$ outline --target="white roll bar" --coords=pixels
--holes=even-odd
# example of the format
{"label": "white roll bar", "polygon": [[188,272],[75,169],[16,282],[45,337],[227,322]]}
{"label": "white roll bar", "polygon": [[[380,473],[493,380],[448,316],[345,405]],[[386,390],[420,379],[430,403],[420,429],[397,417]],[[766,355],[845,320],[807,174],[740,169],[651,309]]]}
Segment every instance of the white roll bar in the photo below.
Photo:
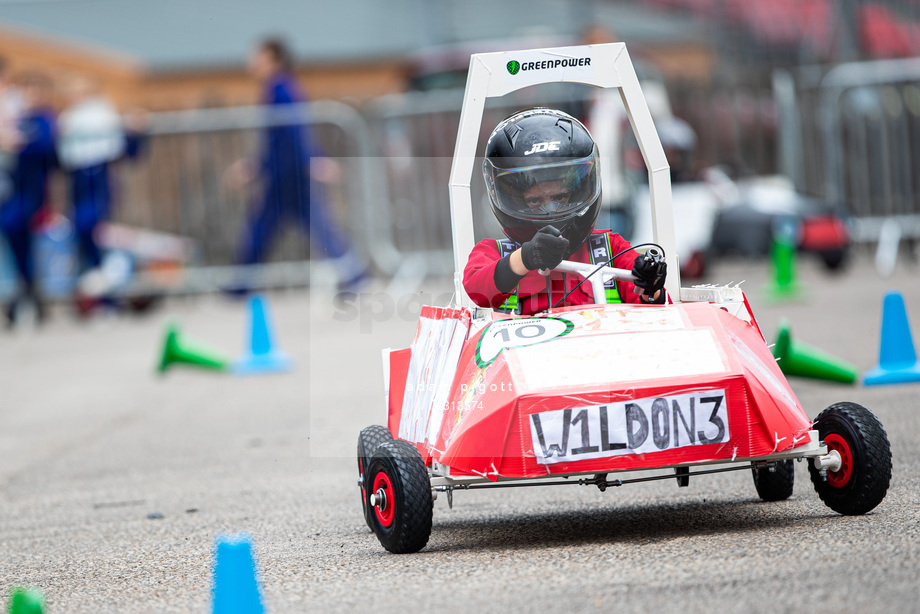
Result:
{"label": "white roll bar", "polygon": [[470,186],[486,98],[498,97],[527,86],[553,82],[572,82],[603,88],[618,88],[648,171],[652,213],[652,228],[654,241],[662,246],[672,260],[665,288],[674,302],[680,299],[680,279],[674,231],[669,167],[633,66],[624,42],[597,45],[551,48],[479,54],[472,54],[450,177],[450,196],[455,270],[454,279],[457,296],[461,306],[474,306],[462,286],[462,273],[469,255],[475,243]]}

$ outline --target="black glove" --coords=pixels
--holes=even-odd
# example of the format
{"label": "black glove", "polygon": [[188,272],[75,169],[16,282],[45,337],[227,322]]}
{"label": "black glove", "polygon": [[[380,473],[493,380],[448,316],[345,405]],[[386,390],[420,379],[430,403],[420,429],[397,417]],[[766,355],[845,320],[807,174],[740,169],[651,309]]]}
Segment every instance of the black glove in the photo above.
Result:
{"label": "black glove", "polygon": [[560,232],[552,226],[548,225],[540,229],[532,239],[522,245],[521,255],[523,264],[528,270],[547,269],[554,269],[563,260],[569,245],[569,241],[563,237]]}
{"label": "black glove", "polygon": [[660,256],[655,257],[639,255],[635,259],[633,268],[631,272],[635,278],[634,285],[643,289],[648,296],[649,301],[660,290],[665,286],[667,264]]}

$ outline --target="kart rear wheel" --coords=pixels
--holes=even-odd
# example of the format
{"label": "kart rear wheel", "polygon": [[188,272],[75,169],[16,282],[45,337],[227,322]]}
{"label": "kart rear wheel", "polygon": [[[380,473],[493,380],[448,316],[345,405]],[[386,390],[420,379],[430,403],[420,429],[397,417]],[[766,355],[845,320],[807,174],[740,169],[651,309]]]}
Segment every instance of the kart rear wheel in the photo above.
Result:
{"label": "kart rear wheel", "polygon": [[393,439],[391,433],[385,426],[374,425],[364,428],[359,435],[357,446],[357,454],[358,474],[362,505],[364,518],[369,528],[374,530],[367,505],[367,496],[366,491],[368,487],[365,477],[366,469],[373,454],[380,444]]}
{"label": "kart rear wheel", "polygon": [[397,554],[417,552],[426,545],[431,534],[433,507],[430,479],[423,460],[417,449],[406,441],[392,440],[381,444],[371,458],[366,475],[366,482],[369,486],[366,493],[366,506],[368,510],[372,529],[385,549]]}
{"label": "kart rear wheel", "polygon": [[822,250],[819,254],[827,271],[834,272],[839,272],[843,270],[843,266],[847,260],[847,251],[844,247]]}
{"label": "kart rear wheel", "polygon": [[854,403],[845,402],[830,406],[819,414],[814,424],[822,441],[832,450],[836,450],[842,459],[838,471],[826,471],[826,480],[815,467],[813,461],[809,459],[809,473],[818,495],[825,504],[836,512],[846,515],[862,515],[874,509],[884,498],[890,483],[892,467],[890,445],[884,427],[869,409]]}
{"label": "kart rear wheel", "polygon": [[779,501],[787,499],[792,495],[794,486],[794,463],[790,458],[776,463],[772,471],[769,467],[756,467],[752,468],[753,479],[756,490],[761,499],[765,501]]}

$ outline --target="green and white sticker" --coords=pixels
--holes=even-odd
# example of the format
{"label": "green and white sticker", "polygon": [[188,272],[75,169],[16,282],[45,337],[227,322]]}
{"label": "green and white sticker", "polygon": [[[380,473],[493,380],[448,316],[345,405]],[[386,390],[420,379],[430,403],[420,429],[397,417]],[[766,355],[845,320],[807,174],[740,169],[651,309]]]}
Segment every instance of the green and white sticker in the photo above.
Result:
{"label": "green and white sticker", "polygon": [[476,354],[477,365],[482,368],[492,363],[503,349],[515,348],[540,344],[566,335],[574,329],[574,324],[566,319],[558,317],[542,317],[538,318],[518,318],[499,320],[491,323],[483,331],[477,345]]}
{"label": "green and white sticker", "polygon": [[522,85],[555,81],[583,81],[593,76],[594,70],[591,46],[582,46],[509,52],[505,54],[505,65],[509,84]]}

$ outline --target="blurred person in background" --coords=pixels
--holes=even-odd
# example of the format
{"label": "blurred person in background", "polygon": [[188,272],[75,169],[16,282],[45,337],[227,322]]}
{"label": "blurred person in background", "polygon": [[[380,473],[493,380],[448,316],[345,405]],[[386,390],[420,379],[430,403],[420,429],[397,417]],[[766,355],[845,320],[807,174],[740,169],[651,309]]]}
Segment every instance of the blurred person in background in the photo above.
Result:
{"label": "blurred person in background", "polygon": [[23,102],[22,114],[18,121],[10,149],[15,155],[15,166],[10,174],[11,184],[9,193],[0,206],[0,227],[10,246],[18,274],[20,285],[10,302],[5,306],[4,311],[8,328],[15,324],[20,307],[27,301],[34,305],[38,322],[42,322],[46,314],[44,303],[36,286],[32,258],[32,218],[46,202],[49,175],[57,164],[54,143],[54,115],[49,105],[51,82],[45,74],[30,71],[20,79]]}
{"label": "blurred person in background", "polygon": [[[300,223],[311,238],[317,241],[323,257],[332,259],[338,275],[340,288],[353,287],[367,275],[366,268],[350,246],[347,239],[331,218],[326,202],[315,184],[311,186],[311,157],[319,157],[309,126],[299,122],[268,126],[262,135],[261,156],[258,162],[248,159],[238,161],[228,169],[226,180],[233,187],[242,188],[258,177],[262,183],[262,193],[252,210],[241,242],[238,259],[241,264],[251,265],[263,261],[282,220],[292,219]],[[292,71],[292,58],[284,42],[270,37],[256,45],[249,59],[249,70],[263,85],[262,103],[271,107],[271,111],[280,112],[306,100]],[[229,290],[234,294],[245,294],[249,289],[245,283]]]}
{"label": "blurred person in background", "polygon": [[122,117],[111,103],[99,93],[97,83],[85,76],[74,76],[66,83],[65,92],[68,106],[59,116],[56,145],[59,162],[69,179],[72,214],[79,250],[78,269],[82,274],[76,290],[76,304],[79,312],[86,313],[95,303],[97,298],[104,298],[112,284],[102,270],[103,259],[96,235],[99,223],[109,218],[113,197],[110,176],[110,165],[123,157],[135,158],[139,152],[145,127],[145,116],[137,111]]}

